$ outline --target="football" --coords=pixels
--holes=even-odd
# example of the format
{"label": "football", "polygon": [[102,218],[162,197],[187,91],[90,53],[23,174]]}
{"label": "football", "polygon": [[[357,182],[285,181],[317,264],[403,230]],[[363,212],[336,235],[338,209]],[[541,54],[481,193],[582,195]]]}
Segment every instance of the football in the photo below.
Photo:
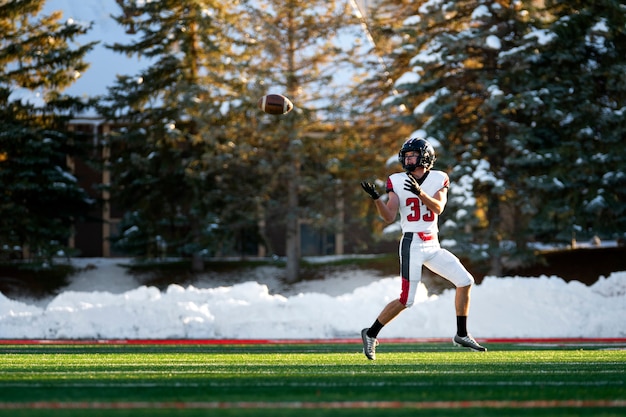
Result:
{"label": "football", "polygon": [[282,95],[278,94],[271,94],[261,97],[258,101],[258,107],[264,112],[269,114],[278,115],[289,113],[293,108],[293,103],[286,97]]}

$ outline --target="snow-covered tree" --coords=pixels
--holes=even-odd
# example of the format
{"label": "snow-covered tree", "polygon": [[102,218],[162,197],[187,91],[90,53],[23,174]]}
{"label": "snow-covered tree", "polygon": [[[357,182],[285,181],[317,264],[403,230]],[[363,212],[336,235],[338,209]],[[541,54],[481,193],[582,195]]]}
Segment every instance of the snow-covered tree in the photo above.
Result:
{"label": "snow-covered tree", "polygon": [[101,102],[100,110],[107,118],[121,127],[110,135],[113,203],[127,213],[118,245],[141,256],[156,256],[158,246],[167,248],[167,253],[179,256],[192,256],[196,269],[201,269],[202,250],[212,254],[219,253],[237,230],[255,224],[253,191],[258,185],[255,176],[246,174],[250,162],[246,155],[251,151],[243,138],[254,136],[254,125],[247,123],[253,103],[246,91],[250,43],[238,28],[241,10],[237,2],[187,1],[138,2],[120,0],[121,13],[115,19],[133,35],[129,44],[108,45],[115,51],[135,56],[150,64],[138,74],[120,76]]}
{"label": "snow-covered tree", "polygon": [[0,2],[0,137],[0,183],[2,187],[0,194],[0,258],[22,257],[37,260],[51,261],[54,256],[67,252],[73,224],[86,215],[92,203],[68,167],[67,159],[81,154],[81,139],[67,132],[66,123],[73,113],[84,109],[86,103],[62,93],[88,67],[82,58],[94,45],[75,46],[75,42],[90,28],[69,20],[61,23],[61,12],[56,12],[46,16],[40,14],[44,0]]}
{"label": "snow-covered tree", "polygon": [[[275,230],[285,224],[287,231],[287,255],[296,277],[299,260],[299,217],[322,218],[321,212],[333,210],[319,198],[320,192],[326,192],[333,179],[328,172],[329,146],[338,142],[327,139],[338,114],[337,90],[351,80],[342,79],[345,60],[353,48],[344,48],[339,38],[350,15],[347,2],[256,1],[252,2],[177,1],[141,2],[120,0],[121,14],[115,19],[134,35],[130,44],[109,46],[116,51],[140,57],[149,63],[142,73],[119,77],[101,103],[100,112],[121,127],[110,135],[113,202],[127,213],[118,243],[138,254],[155,255],[158,241],[167,244],[168,254],[200,256],[204,248],[215,254],[220,253],[220,245],[250,233],[264,234],[264,227],[256,228],[260,219]],[[257,99],[267,93],[283,93],[295,102],[296,109],[286,116],[266,116],[256,108]],[[306,214],[301,201],[311,211]]]}
{"label": "snow-covered tree", "polygon": [[513,156],[517,167],[527,172],[525,187],[535,206],[536,211],[528,230],[542,240],[558,238],[565,241],[573,237],[588,239],[594,236],[613,239],[623,236],[626,229],[626,126],[624,115],[626,107],[626,7],[618,2],[608,1],[547,1],[546,6],[552,21],[544,30],[528,34],[538,41],[537,53],[527,56],[524,72],[518,70],[515,75],[517,93],[509,102],[522,99],[526,107],[519,106],[513,120],[525,126],[531,133],[524,145],[525,149]]}
{"label": "snow-covered tree", "polygon": [[450,172],[452,183],[446,218],[442,228],[448,238],[453,237],[462,252],[470,255],[474,248],[489,248],[489,252],[477,252],[480,257],[487,253],[494,261],[493,270],[499,269],[501,240],[514,240],[514,231],[507,228],[508,224],[524,224],[517,221],[506,221],[513,218],[523,219],[524,214],[517,202],[524,201],[523,192],[516,188],[505,158],[511,145],[504,137],[510,127],[506,118],[501,115],[499,105],[503,95],[501,81],[508,70],[507,65],[499,60],[500,53],[505,55],[520,45],[516,43],[529,29],[519,8],[505,2],[479,1],[446,2],[430,0],[414,3],[411,15],[405,16],[396,32],[402,36],[401,43],[393,53],[395,85],[399,93],[393,101],[408,106],[416,130],[415,134],[433,142],[439,155],[437,167]]}
{"label": "snow-covered tree", "polygon": [[[418,133],[435,142],[440,157],[437,167],[450,170],[452,183],[448,211],[453,213],[441,229],[453,234],[464,253],[472,252],[492,260],[490,273],[498,274],[506,257],[524,255],[529,241],[560,239],[577,224],[606,224],[623,217],[623,171],[620,166],[623,151],[612,154],[607,149],[621,150],[623,141],[622,125],[623,87],[619,75],[624,58],[619,41],[623,36],[624,9],[612,2],[587,3],[546,2],[546,9],[533,1],[466,1],[448,2],[431,0],[414,3],[414,16],[406,17],[397,33],[404,35],[401,44],[393,54],[394,62],[404,72],[395,78],[399,94],[396,100],[409,106]],[[607,162],[613,163],[607,172],[600,173]],[[603,217],[609,211],[611,220]]]}

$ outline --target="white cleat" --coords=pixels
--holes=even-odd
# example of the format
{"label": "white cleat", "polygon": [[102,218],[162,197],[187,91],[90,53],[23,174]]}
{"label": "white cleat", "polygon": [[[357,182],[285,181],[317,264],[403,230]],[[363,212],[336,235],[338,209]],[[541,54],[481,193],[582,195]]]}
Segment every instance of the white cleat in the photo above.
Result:
{"label": "white cleat", "polygon": [[464,337],[457,336],[456,334],[452,340],[453,344],[456,346],[469,348],[475,351],[484,352],[488,350],[476,342],[474,338],[470,334],[466,334],[468,335]]}
{"label": "white cleat", "polygon": [[375,354],[376,347],[379,343],[377,339],[367,336],[367,331],[370,329],[366,328],[361,331],[361,333],[363,344],[363,352],[367,358],[371,360],[375,360],[376,352]]}

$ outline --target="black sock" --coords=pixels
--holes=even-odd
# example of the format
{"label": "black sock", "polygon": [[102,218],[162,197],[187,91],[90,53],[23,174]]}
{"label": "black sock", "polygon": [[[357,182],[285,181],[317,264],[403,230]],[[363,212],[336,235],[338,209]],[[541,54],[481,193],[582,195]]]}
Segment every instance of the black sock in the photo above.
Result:
{"label": "black sock", "polygon": [[376,338],[378,334],[383,327],[384,326],[380,321],[379,323],[378,318],[367,331],[367,336],[369,337]]}
{"label": "black sock", "polygon": [[457,316],[457,335],[461,337],[463,337],[467,336],[467,316]]}

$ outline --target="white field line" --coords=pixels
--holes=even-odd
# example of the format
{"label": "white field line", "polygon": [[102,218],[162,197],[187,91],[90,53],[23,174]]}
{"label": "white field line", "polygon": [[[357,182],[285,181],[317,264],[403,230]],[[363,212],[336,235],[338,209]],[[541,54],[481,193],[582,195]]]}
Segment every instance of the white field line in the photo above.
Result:
{"label": "white field line", "polygon": [[47,383],[10,382],[0,383],[0,388],[112,388],[161,388],[165,387],[180,388],[198,388],[202,387],[219,388],[231,388],[252,386],[256,387],[277,388],[286,387],[291,388],[296,387],[317,388],[354,387],[376,387],[389,386],[411,388],[409,387],[458,386],[494,386],[527,387],[538,385],[556,387],[562,386],[573,387],[623,386],[626,382],[611,380],[595,380],[591,381],[543,381],[539,382],[525,381],[466,381],[444,382],[410,381],[388,383],[384,382],[343,382],[339,383],[327,382],[280,382],[282,381],[241,383],[233,382],[205,382],[201,383],[187,382],[164,383],[152,382],[83,382],[61,383],[54,381]]}
{"label": "white field line", "polygon": [[621,408],[626,407],[626,400],[541,400],[519,401],[499,401],[485,400],[483,401],[440,401],[424,402],[390,401],[342,401],[320,402],[273,402],[269,401],[233,402],[149,402],[143,401],[129,402],[24,402],[0,403],[0,410],[22,410],[26,409],[61,410],[77,409],[82,410],[106,410],[113,409],[117,410],[146,409],[369,409],[373,408],[384,409],[442,409],[479,408],[488,409],[579,408]]}

